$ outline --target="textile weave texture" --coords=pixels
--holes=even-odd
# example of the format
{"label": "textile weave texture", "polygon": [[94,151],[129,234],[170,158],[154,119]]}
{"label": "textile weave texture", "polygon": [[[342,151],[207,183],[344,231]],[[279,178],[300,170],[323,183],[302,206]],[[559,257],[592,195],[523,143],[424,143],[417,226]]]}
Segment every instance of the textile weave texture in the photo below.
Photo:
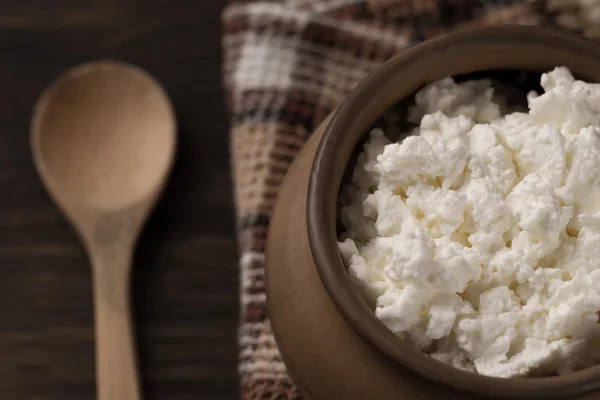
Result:
{"label": "textile weave texture", "polygon": [[509,23],[513,24],[558,26],[592,37],[600,36],[600,0],[289,0],[249,1],[231,1],[223,12],[223,78],[231,121],[230,140],[240,256],[240,293],[241,311],[239,333],[239,369],[242,398],[246,400],[267,399],[300,399],[301,395],[287,374],[276,344],[266,312],[266,300],[264,282],[264,255],[266,234],[277,193],[288,168],[312,131],[345,97],[365,76],[391,57],[411,45],[458,28]]}

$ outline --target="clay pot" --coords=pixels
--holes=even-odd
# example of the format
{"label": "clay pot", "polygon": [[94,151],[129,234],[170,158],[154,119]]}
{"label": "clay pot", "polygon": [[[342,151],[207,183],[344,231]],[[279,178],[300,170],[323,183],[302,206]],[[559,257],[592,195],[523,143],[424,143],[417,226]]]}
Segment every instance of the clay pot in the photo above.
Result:
{"label": "clay pot", "polygon": [[600,366],[561,376],[542,378],[512,379],[491,378],[453,368],[424,355],[397,337],[378,320],[351,284],[337,247],[336,219],[338,194],[345,170],[357,145],[377,119],[394,104],[412,94],[424,84],[443,77],[491,70],[548,71],[557,66],[566,66],[579,78],[600,83],[600,49],[593,43],[578,36],[540,28],[503,26],[464,30],[428,41],[404,51],[368,77],[355,89],[335,113],[317,129],[292,165],[282,186],[270,226],[267,255],[267,286],[268,308],[274,334],[289,372],[301,391],[312,400],[403,399],[551,399],[563,398],[600,399]]}

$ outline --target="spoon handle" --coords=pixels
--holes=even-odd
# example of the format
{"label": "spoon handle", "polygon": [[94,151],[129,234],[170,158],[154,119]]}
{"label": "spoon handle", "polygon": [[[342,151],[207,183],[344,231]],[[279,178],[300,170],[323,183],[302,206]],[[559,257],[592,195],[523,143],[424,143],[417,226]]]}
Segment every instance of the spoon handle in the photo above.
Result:
{"label": "spoon handle", "polygon": [[124,249],[98,249],[92,257],[92,268],[94,275],[94,289],[96,348],[96,368],[98,400],[137,400],[141,399],[140,392],[129,299],[131,251]]}

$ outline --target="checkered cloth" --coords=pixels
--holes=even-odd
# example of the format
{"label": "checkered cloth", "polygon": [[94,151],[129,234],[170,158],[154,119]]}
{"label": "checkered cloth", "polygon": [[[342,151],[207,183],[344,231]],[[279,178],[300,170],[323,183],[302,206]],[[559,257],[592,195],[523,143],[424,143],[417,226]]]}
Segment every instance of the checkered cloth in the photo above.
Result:
{"label": "checkered cloth", "polygon": [[508,23],[556,25],[591,36],[600,36],[600,0],[273,0],[269,1],[233,1],[223,12],[224,34],[222,42],[224,50],[223,74],[231,120],[231,152],[236,200],[239,244],[241,256],[241,317],[239,333],[240,356],[239,369],[243,399],[297,399],[301,396],[287,374],[276,345],[265,309],[264,256],[266,234],[278,189],[290,164],[312,131],[368,73],[408,46],[461,27]]}

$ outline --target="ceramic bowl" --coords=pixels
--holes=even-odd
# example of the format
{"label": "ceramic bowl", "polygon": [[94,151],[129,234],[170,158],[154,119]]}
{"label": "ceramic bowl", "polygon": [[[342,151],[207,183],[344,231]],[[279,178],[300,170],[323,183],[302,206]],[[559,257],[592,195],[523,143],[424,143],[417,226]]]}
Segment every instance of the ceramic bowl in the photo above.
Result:
{"label": "ceramic bowl", "polygon": [[428,41],[404,51],[367,77],[310,139],[292,166],[281,189],[277,205],[271,221],[267,251],[267,290],[269,313],[276,339],[289,372],[308,397],[315,399],[417,399],[481,399],[485,398],[524,399],[595,398],[600,395],[600,366],[560,376],[516,379],[491,378],[453,368],[425,355],[397,337],[378,320],[351,282],[338,250],[336,224],[338,194],[345,173],[357,146],[381,115],[399,101],[408,97],[425,84],[444,77],[494,70],[545,72],[557,66],[567,66],[578,78],[600,83],[600,48],[592,42],[575,35],[536,27],[502,26],[464,30]]}

